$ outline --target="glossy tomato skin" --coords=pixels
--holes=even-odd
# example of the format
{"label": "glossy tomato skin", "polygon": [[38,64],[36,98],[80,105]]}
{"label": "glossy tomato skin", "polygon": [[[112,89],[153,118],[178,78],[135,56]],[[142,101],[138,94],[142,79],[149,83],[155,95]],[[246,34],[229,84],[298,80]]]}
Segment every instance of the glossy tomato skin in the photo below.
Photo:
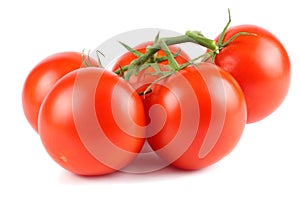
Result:
{"label": "glossy tomato skin", "polygon": [[[154,68],[151,66],[141,71],[137,74],[139,75],[134,74],[130,77],[129,82],[135,89],[139,88],[140,89],[136,92],[144,92],[144,91],[147,87],[151,83],[159,77],[160,76],[153,75],[155,72]],[[123,54],[116,62],[112,70],[115,71],[119,69],[121,67],[123,67],[130,64],[133,60],[137,59],[137,56],[130,52],[126,52],[128,53]],[[190,57],[176,45],[171,45],[170,44],[169,49],[173,55],[174,54],[180,51],[179,55],[175,57],[175,59],[179,65],[181,65],[189,61]],[[133,48],[142,53],[145,53],[148,46],[153,45],[153,41],[149,41],[140,44]],[[158,63],[159,67],[161,71],[166,71],[165,65],[167,65],[169,61],[165,60]],[[164,50],[159,50],[156,55],[157,59],[162,57],[166,54],[162,51]]]}
{"label": "glossy tomato skin", "polygon": [[127,82],[111,72],[100,68],[87,68],[75,70],[69,73],[57,82],[44,100],[40,110],[39,119],[39,131],[42,142],[49,155],[60,165],[67,170],[73,173],[81,175],[101,175],[115,172],[130,163],[141,149],[145,140],[145,118],[144,111],[141,99]]}
{"label": "glossy tomato skin", "polygon": [[191,170],[199,169],[214,164],[232,151],[237,144],[242,134],[246,121],[246,105],[244,96],[241,89],[235,80],[231,75],[215,65],[208,63],[200,63],[198,67],[191,66],[186,68],[153,86],[152,91],[154,92],[148,94],[144,100],[145,110],[150,117],[147,118],[148,125],[147,132],[148,142],[155,152],[162,158],[177,168]]}
{"label": "glossy tomato skin", "polygon": [[[262,120],[276,110],[286,97],[289,88],[291,76],[291,69],[289,57],[284,47],[278,39],[270,32],[260,27],[253,25],[242,25],[229,28],[226,32],[224,41],[226,41],[235,34],[239,32],[247,32],[257,35],[245,35],[239,36],[217,54],[215,61],[215,64],[232,74],[238,82],[243,90],[246,98],[248,116],[247,123],[252,123]],[[215,39],[218,41],[219,37]]]}
{"label": "glossy tomato skin", "polygon": [[[41,104],[45,97],[56,82],[62,77],[66,74],[74,70],[84,66],[82,58],[82,53],[76,52],[61,52],[52,55],[44,59],[37,64],[32,70],[27,77],[24,84],[23,88],[22,97],[22,101],[24,113],[28,121],[35,131],[38,132],[38,127],[37,123],[38,115]],[[91,59],[91,63],[94,65],[98,65],[95,61]]]}

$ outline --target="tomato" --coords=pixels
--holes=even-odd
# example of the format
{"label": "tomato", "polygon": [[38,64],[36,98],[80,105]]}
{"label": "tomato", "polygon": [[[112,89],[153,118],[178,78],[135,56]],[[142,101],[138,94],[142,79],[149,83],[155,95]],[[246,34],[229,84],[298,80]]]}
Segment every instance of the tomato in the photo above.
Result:
{"label": "tomato", "polygon": [[[137,74],[138,75],[134,74],[130,77],[129,82],[135,89],[139,88],[138,92],[144,92],[144,91],[147,87],[151,83],[159,77],[159,75],[153,75],[154,72],[155,74],[155,69],[151,66],[141,71]],[[130,52],[126,52],[128,53],[123,54],[116,62],[113,68],[113,72],[121,68],[119,67],[123,67],[130,64],[133,60],[137,59],[137,56]],[[175,57],[175,59],[179,65],[183,64],[189,61],[190,59],[188,55],[177,46],[175,45],[171,45],[170,44],[169,49],[172,54],[177,54],[180,50],[180,54]],[[142,53],[145,53],[146,51],[147,46],[153,45],[153,42],[149,41],[150,42],[145,42],[134,47],[134,49],[135,49]],[[168,64],[168,60],[163,60],[165,61],[158,62],[159,67],[161,71],[165,71],[169,70],[164,67],[164,66]],[[155,56],[157,58],[161,58],[165,56],[165,54],[163,50],[159,50]]]}
{"label": "tomato", "polygon": [[145,115],[143,105],[140,97],[126,81],[110,71],[99,68],[85,68],[72,71],[59,80],[53,87],[46,97],[41,106],[39,115],[38,124],[39,133],[43,144],[45,148],[54,161],[70,172],[81,175],[99,175],[111,173],[122,168],[131,162],[136,156],[143,146],[145,139]]}
{"label": "tomato", "polygon": [[199,169],[214,164],[232,151],[237,144],[242,134],[247,119],[245,97],[239,85],[231,75],[215,65],[208,63],[200,63],[199,66],[189,66],[159,82],[154,85],[151,92],[144,97],[144,105],[147,116],[147,141],[155,152],[162,158],[172,165],[181,169]]}
{"label": "tomato", "polygon": [[[269,115],[277,109],[286,97],[289,88],[291,75],[290,61],[286,50],[279,40],[270,32],[260,27],[252,25],[242,25],[232,27],[226,31],[224,42],[225,42],[234,35],[239,32],[247,32],[257,35],[245,35],[239,36],[222,49],[216,56],[214,63],[233,75],[240,85],[244,92],[247,104],[247,111],[248,115],[247,122],[250,123],[258,121],[263,119]],[[220,37],[220,35],[216,39],[217,43]]]}
{"label": "tomato", "polygon": [[[35,131],[38,132],[38,127],[37,122],[40,106],[45,97],[49,91],[57,81],[67,73],[84,66],[82,58],[82,53],[76,52],[61,52],[52,55],[44,59],[37,64],[32,70],[27,77],[24,84],[23,88],[22,97],[22,101],[24,113],[28,121]],[[98,65],[95,61],[91,59],[91,65]]]}

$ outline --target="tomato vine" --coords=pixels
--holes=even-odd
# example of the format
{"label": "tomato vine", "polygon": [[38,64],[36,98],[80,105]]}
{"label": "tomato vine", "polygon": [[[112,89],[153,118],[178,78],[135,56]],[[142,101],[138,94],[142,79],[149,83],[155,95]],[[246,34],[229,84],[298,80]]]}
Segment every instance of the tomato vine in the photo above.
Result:
{"label": "tomato vine", "polygon": [[[121,42],[119,43],[123,46],[129,51],[134,54],[137,58],[133,60],[129,65],[124,66],[120,66],[120,68],[114,72],[128,81],[133,74],[154,64],[153,61],[158,64],[161,60],[150,59],[160,50],[163,50],[166,55],[163,59],[168,60],[169,64],[165,66],[168,70],[164,72],[157,70],[155,75],[162,75],[149,85],[144,92],[144,94],[149,92],[151,88],[154,84],[178,71],[182,70],[187,66],[192,64],[196,61],[202,58],[203,62],[210,60],[213,64],[217,54],[225,47],[238,37],[244,35],[251,35],[255,36],[255,34],[246,32],[240,32],[234,35],[226,41],[224,41],[224,37],[227,30],[231,22],[231,16],[229,8],[228,11],[228,21],[221,34],[220,39],[217,43],[213,40],[206,37],[199,31],[193,31],[189,30],[185,32],[185,34],[180,36],[160,38],[158,33],[155,38],[153,45],[148,46],[144,54],[129,46]],[[179,66],[174,57],[177,55],[172,54],[167,46],[184,43],[188,43],[188,42],[196,44],[207,48],[209,51],[204,54],[192,59],[184,64],[180,65]]]}

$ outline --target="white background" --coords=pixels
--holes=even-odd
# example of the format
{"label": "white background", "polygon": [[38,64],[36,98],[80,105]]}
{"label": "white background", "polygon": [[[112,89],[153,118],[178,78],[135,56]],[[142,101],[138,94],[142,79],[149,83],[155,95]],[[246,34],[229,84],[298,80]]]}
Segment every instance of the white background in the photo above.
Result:
{"label": "white background", "polygon": [[[297,1],[264,1],[260,0],[244,1],[233,0],[229,1],[163,1],[159,0],[143,1],[139,0],[129,1],[94,1],[90,0],[80,1],[73,0],[67,1],[59,0],[43,1],[25,0],[12,0],[0,2],[0,55],[1,61],[0,68],[0,161],[0,199],[70,199],[74,198],[89,199],[217,199],[300,199],[300,155],[299,125],[300,97],[299,93],[300,81],[300,50],[298,22],[300,18]],[[242,139],[231,154],[216,164],[203,170],[191,172],[180,171],[168,168],[154,173],[137,175],[121,173],[91,178],[78,177],[66,172],[50,159],[40,142],[39,137],[28,124],[23,114],[21,100],[22,86],[27,75],[34,65],[47,56],[60,51],[80,51],[84,49],[92,49],[111,37],[126,31],[139,28],[163,28],[182,33],[189,29],[201,30],[206,36],[213,38],[220,32],[227,21],[227,8],[231,8],[232,18],[232,25],[251,23],[261,26],[274,33],[281,41],[289,53],[292,65],[292,81],[290,91],[282,106],[274,113],[263,121],[246,126]]]}

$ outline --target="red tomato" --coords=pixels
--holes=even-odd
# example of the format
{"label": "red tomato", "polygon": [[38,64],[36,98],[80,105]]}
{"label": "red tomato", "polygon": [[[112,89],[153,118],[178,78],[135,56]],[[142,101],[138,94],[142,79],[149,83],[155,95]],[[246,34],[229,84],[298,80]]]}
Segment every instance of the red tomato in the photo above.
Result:
{"label": "red tomato", "polygon": [[[129,82],[135,89],[139,88],[138,92],[144,92],[148,85],[158,78],[159,76],[152,75],[155,71],[153,67],[151,66],[141,71],[136,75],[134,74],[130,77]],[[117,60],[117,61],[113,68],[113,72],[121,68],[119,67],[123,67],[130,64],[130,63],[138,57],[133,54],[134,53],[128,52],[124,54]],[[183,64],[189,61],[190,59],[188,55],[183,51],[181,51],[179,55],[175,57],[175,59],[179,65]],[[147,46],[153,45],[153,42],[149,41],[141,44],[133,48],[135,49],[142,53],[145,53],[146,51]],[[180,51],[179,47],[175,45],[172,45],[168,47],[172,54],[174,54]],[[167,69],[163,67],[168,64],[168,63],[167,59],[163,61],[158,63],[161,71],[166,71]],[[165,54],[163,50],[159,50],[156,55],[156,58],[160,58],[165,56]]]}
{"label": "red tomato", "polygon": [[143,105],[141,99],[131,86],[123,79],[111,72],[100,68],[86,68],[76,70],[69,73],[58,81],[45,98],[41,107],[39,117],[39,131],[42,142],[49,155],[61,166],[71,172],[81,175],[99,175],[111,173],[124,167],[132,161],[143,146],[145,139],[145,118]]}
{"label": "red tomato", "polygon": [[[289,57],[285,49],[279,40],[272,34],[268,31],[260,27],[252,25],[241,25],[230,28],[226,32],[224,41],[226,41],[238,32],[246,32],[256,34],[256,36],[248,35],[239,36],[220,51],[215,60],[215,64],[226,70],[233,75],[240,85],[244,92],[247,104],[247,111],[248,115],[247,122],[250,123],[258,121],[264,118],[276,110],[286,97],[289,88],[291,75],[290,62]],[[215,39],[218,41],[220,36]]]}
{"label": "red tomato", "polygon": [[[24,113],[28,121],[35,131],[38,132],[38,127],[37,122],[40,106],[45,97],[49,91],[58,80],[66,74],[74,70],[84,66],[82,58],[82,53],[76,52],[60,52],[62,53],[57,53],[46,58],[37,64],[32,70],[27,77],[23,87],[22,100]],[[92,65],[97,65],[96,61],[91,59]]]}
{"label": "red tomato", "polygon": [[235,80],[231,75],[215,65],[208,63],[200,63],[199,67],[189,66],[154,85],[151,93],[147,94],[144,100],[145,111],[149,116],[147,119],[148,124],[147,129],[147,136],[149,144],[159,156],[174,166],[183,169],[199,169],[213,164],[221,159],[234,149],[238,142],[242,134],[246,121],[246,105],[244,96],[241,89]]}

